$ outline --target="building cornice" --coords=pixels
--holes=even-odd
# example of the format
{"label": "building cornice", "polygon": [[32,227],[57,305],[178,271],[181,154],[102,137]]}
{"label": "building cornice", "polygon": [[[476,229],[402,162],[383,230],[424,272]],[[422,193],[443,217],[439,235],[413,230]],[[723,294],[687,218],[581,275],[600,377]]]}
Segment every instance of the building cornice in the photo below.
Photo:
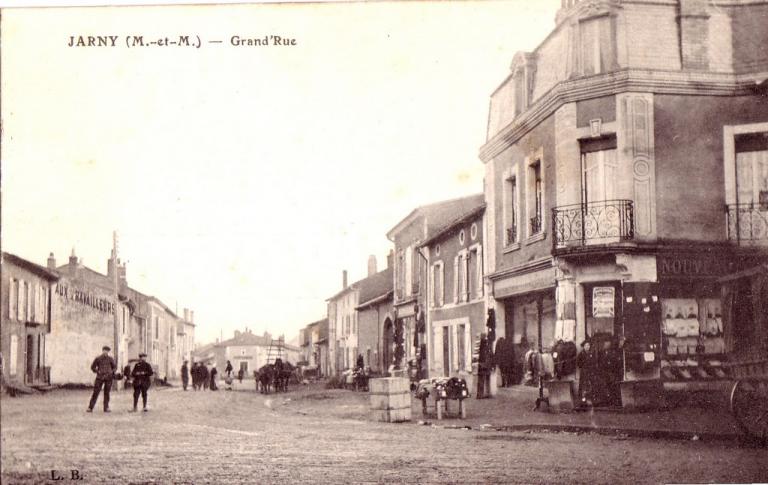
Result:
{"label": "building cornice", "polygon": [[626,69],[599,75],[560,82],[546,93],[525,112],[514,119],[484,144],[480,149],[479,158],[486,163],[515,143],[528,132],[551,115],[564,104],[594,98],[613,95],[625,92],[647,92],[659,94],[697,95],[720,96],[733,96],[754,94],[756,86],[768,79],[768,71],[746,74],[645,70],[637,69]]}
{"label": "building cornice", "polygon": [[553,257],[547,255],[547,257],[521,264],[511,268],[507,268],[497,271],[486,276],[491,282],[514,276],[531,273],[551,268],[553,267]]}

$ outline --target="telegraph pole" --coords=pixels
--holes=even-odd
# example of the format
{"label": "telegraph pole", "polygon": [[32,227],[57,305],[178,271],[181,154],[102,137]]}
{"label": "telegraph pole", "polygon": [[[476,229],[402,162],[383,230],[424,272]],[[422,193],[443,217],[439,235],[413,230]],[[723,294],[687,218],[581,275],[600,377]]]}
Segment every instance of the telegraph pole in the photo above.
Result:
{"label": "telegraph pole", "polygon": [[113,344],[115,360],[119,369],[121,369],[119,359],[119,322],[118,311],[120,307],[119,302],[118,274],[117,257],[118,246],[117,241],[117,232],[113,230],[112,268],[113,270],[113,286],[114,314],[114,339]]}

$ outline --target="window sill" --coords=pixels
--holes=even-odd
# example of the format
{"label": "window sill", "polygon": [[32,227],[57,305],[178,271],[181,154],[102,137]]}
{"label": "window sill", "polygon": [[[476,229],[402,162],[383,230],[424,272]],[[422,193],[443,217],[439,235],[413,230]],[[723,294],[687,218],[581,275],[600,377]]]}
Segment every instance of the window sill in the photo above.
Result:
{"label": "window sill", "polygon": [[543,231],[540,232],[528,237],[525,242],[526,246],[527,245],[546,239],[546,233]]}
{"label": "window sill", "polygon": [[521,246],[520,242],[515,242],[515,243],[508,245],[503,248],[503,252],[504,254],[512,252],[521,248]]}

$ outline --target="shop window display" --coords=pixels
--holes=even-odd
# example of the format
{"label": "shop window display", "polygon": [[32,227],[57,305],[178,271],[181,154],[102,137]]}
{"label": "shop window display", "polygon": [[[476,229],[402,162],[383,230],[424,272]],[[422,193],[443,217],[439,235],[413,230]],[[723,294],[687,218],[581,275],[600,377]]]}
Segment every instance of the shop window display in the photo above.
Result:
{"label": "shop window display", "polygon": [[726,376],[722,368],[722,361],[724,357],[725,347],[723,336],[722,309],[720,298],[662,298],[662,339],[663,359],[661,364],[663,377],[668,380],[721,378]]}

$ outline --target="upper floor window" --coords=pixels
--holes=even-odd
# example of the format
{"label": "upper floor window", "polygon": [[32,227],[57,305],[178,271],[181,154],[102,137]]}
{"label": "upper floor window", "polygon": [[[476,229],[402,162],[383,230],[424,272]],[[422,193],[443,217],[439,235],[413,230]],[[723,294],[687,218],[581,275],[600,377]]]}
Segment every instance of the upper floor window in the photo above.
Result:
{"label": "upper floor window", "polygon": [[736,162],[737,204],[752,204],[764,206],[768,209],[768,132],[764,133],[753,133],[735,136]]}
{"label": "upper floor window", "polygon": [[467,300],[477,298],[482,296],[482,265],[480,247],[478,246],[469,249],[468,254],[467,268],[468,290]]}
{"label": "upper floor window", "polygon": [[432,301],[433,307],[438,307],[444,305],[444,266],[442,262],[437,262],[432,267]]}
{"label": "upper floor window", "polygon": [[542,232],[543,228],[544,215],[543,206],[543,194],[544,190],[543,185],[542,164],[540,158],[536,158],[529,166],[528,182],[529,202],[529,225],[528,232],[529,236],[536,235]]}
{"label": "upper floor window", "polygon": [[19,280],[12,278],[10,278],[9,292],[8,319],[18,320],[18,310],[19,284]]}
{"label": "upper floor window", "polygon": [[603,138],[605,139],[582,141],[581,146],[582,184],[582,197],[585,204],[594,202],[611,200],[615,198],[615,186],[618,175],[618,169],[616,145],[616,137]]}
{"label": "upper floor window", "polygon": [[580,74],[587,76],[609,71],[616,68],[616,53],[613,29],[613,18],[607,15],[585,19],[579,22],[580,48],[580,63],[581,67]]}
{"label": "upper floor window", "polygon": [[518,242],[518,229],[519,211],[518,192],[517,179],[514,175],[506,179],[504,208],[505,224],[505,236],[504,234],[505,247]]}
{"label": "upper floor window", "polygon": [[731,126],[724,126],[724,141],[725,197],[727,212],[727,238],[736,241],[740,244],[750,244],[763,245],[768,244],[768,122]]}
{"label": "upper floor window", "polygon": [[159,340],[159,333],[160,321],[159,317],[155,317],[155,340]]}

